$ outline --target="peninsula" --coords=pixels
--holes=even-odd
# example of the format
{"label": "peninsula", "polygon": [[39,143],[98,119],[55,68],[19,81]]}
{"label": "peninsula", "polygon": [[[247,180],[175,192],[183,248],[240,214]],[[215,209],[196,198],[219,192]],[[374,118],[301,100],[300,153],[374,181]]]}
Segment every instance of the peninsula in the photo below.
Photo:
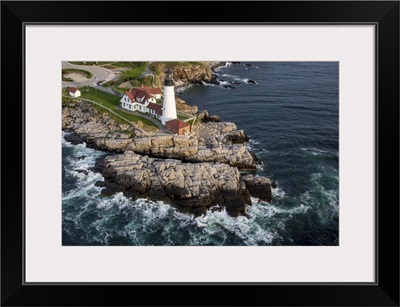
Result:
{"label": "peninsula", "polygon": [[[182,100],[174,96],[176,87],[205,82],[217,83],[212,69],[221,64],[216,62],[179,62],[175,63],[147,62],[141,66],[144,70],[130,78],[126,78],[126,73],[117,73],[114,67],[112,80],[106,80],[102,83],[96,82],[92,87],[82,86],[72,82],[74,96],[68,94],[68,90],[63,91],[62,129],[70,133],[65,136],[66,140],[75,143],[84,142],[89,146],[106,151],[109,155],[97,161],[95,168],[105,179],[95,184],[104,188],[101,193],[106,196],[119,192],[134,199],[143,198],[165,201],[183,212],[199,216],[209,210],[220,210],[224,208],[231,216],[246,215],[246,206],[251,205],[253,197],[271,203],[271,182],[268,178],[253,175],[251,170],[255,170],[259,161],[246,145],[249,140],[248,136],[233,123],[219,121],[219,116],[210,116],[207,111],[198,111],[197,107],[188,105]],[[74,75],[63,75],[63,80],[73,80]],[[112,63],[102,69],[111,71]],[[167,70],[167,65],[172,66],[173,70]],[[85,65],[81,65],[81,70],[85,71]],[[68,85],[68,81],[63,81],[63,85]],[[79,97],[75,88],[79,89]]]}

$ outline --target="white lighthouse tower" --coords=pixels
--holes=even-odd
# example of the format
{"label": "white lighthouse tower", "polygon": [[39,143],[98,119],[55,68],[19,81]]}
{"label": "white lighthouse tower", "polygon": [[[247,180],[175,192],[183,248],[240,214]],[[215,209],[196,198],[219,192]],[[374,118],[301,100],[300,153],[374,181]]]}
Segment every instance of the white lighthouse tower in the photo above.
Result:
{"label": "white lighthouse tower", "polygon": [[173,73],[169,68],[165,73],[164,90],[163,109],[162,120],[162,124],[165,125],[165,123],[173,119],[176,119],[177,117],[174,88]]}

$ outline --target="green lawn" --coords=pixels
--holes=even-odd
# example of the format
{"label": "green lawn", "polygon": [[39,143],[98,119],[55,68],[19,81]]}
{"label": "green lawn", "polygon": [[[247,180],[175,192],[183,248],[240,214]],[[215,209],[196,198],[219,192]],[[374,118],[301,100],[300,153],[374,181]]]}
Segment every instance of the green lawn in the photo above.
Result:
{"label": "green lawn", "polygon": [[[139,122],[143,123],[137,125],[147,131],[159,131],[158,127],[151,121],[147,119],[116,109],[115,107],[120,105],[120,97],[118,96],[103,92],[95,89],[91,87],[84,87],[80,89],[81,91],[81,97],[87,99],[92,100],[112,110],[119,115],[124,118],[131,122]],[[100,106],[96,108],[101,109]]]}
{"label": "green lawn", "polygon": [[189,125],[192,125],[194,121],[194,125],[198,124],[197,123],[196,119],[198,118],[195,118],[187,122]]}
{"label": "green lawn", "polygon": [[135,65],[129,65],[130,64],[129,62],[125,63],[128,65],[130,66],[120,66],[123,67],[129,67],[130,69],[125,71],[121,73],[121,79],[119,79],[123,82],[128,80],[137,79],[140,77],[140,76],[144,71],[147,63],[145,62],[138,62],[134,63]]}
{"label": "green lawn", "polygon": [[118,96],[103,92],[94,88],[90,87],[83,87],[80,89],[81,93],[81,97],[95,101],[111,108],[112,107],[120,105],[120,99],[122,99]]}
{"label": "green lawn", "polygon": [[145,67],[147,63],[148,62],[113,62],[110,64],[116,67],[125,67],[130,68]]}
{"label": "green lawn", "polygon": [[177,114],[178,119],[185,120],[189,118],[190,117],[182,115],[178,113]]}

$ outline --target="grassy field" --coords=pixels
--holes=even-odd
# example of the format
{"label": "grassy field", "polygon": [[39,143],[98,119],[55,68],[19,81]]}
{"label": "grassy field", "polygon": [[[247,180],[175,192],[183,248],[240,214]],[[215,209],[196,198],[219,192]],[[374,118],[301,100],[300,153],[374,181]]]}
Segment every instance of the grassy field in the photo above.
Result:
{"label": "grassy field", "polygon": [[177,113],[177,115],[178,119],[185,120],[189,118],[190,117]]}
{"label": "grassy field", "polygon": [[129,80],[131,80],[138,79],[140,76],[144,71],[147,63],[145,62],[135,62],[131,63],[131,62],[122,63],[118,62],[118,64],[127,64],[120,67],[127,67],[131,69],[125,71],[121,74],[121,78],[120,81],[123,82]]}
{"label": "grassy field", "polygon": [[133,87],[138,87],[142,85],[152,86],[152,79],[147,77],[143,78],[139,78],[144,71],[148,62],[113,62],[108,64],[103,67],[111,69],[120,68],[127,68],[127,70],[121,72],[121,76],[118,81],[110,81],[103,84],[103,86],[108,87],[112,87],[116,90],[121,92],[125,92],[125,89],[119,88],[119,84],[129,81]]}
{"label": "grassy field", "polygon": [[118,106],[120,103],[120,97],[107,93],[94,89],[96,88],[88,87],[83,87],[81,88],[80,89],[82,98],[84,98],[92,100],[105,105],[106,106],[111,107]]}
{"label": "grassy field", "polygon": [[[110,109],[122,117],[128,120],[128,121],[137,123],[139,127],[146,131],[152,132],[160,130],[153,122],[149,120],[133,114],[122,111],[115,107],[120,105],[120,97],[97,90],[91,87],[84,87],[79,90],[81,90],[81,97],[87,99],[92,100]],[[95,105],[93,105],[99,109],[101,108]],[[121,119],[118,120],[121,121]]]}

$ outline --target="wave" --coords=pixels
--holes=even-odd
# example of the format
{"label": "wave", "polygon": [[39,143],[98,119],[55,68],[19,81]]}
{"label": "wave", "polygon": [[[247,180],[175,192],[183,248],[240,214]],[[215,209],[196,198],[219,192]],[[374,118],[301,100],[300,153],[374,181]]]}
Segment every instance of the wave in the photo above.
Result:
{"label": "wave", "polygon": [[215,68],[214,69],[215,72],[222,72],[220,71],[224,68],[230,67],[232,66],[232,62],[225,62],[225,64],[217,67]]}
{"label": "wave", "polygon": [[182,86],[177,88],[176,91],[178,93],[182,93],[186,91],[194,85],[192,84],[187,84],[189,85]]}
{"label": "wave", "polygon": [[280,198],[280,199],[285,197],[286,195],[285,191],[284,191],[278,187],[277,188],[273,188],[272,191],[272,195],[274,199],[279,198]]}
{"label": "wave", "polygon": [[220,86],[212,83],[209,83],[202,81],[202,84],[205,86],[219,87]]}
{"label": "wave", "polygon": [[[255,221],[258,211],[263,209],[254,209],[252,205],[248,210],[249,218],[241,216],[237,217],[232,217],[227,214],[226,210],[212,212],[208,210],[207,214],[195,219],[197,225],[198,225],[202,228],[202,232],[196,233],[190,241],[191,245],[207,245],[211,243],[213,238],[216,236],[222,240],[221,245],[224,245],[230,235],[241,239],[243,245],[260,245],[271,244],[274,240],[279,238],[278,233],[273,229],[265,229],[261,227]],[[253,206],[262,206],[257,204]]]}
{"label": "wave", "polygon": [[[322,185],[323,173],[313,173],[311,180],[313,191],[308,191],[293,201],[293,197],[287,195],[281,187],[271,190],[275,201],[271,204],[252,198],[253,205],[247,207],[248,217],[230,217],[224,208],[218,211],[209,210],[205,215],[198,217],[180,212],[166,202],[143,199],[132,200],[121,193],[117,193],[109,197],[101,196],[102,187],[96,187],[95,183],[104,179],[101,174],[92,171],[95,161],[105,153],[89,148],[83,144],[75,145],[69,145],[65,141],[62,146],[73,147],[68,149],[69,155],[63,158],[66,162],[63,166],[67,175],[77,182],[76,188],[64,193],[62,198],[63,204],[63,242],[73,245],[79,244],[88,245],[181,245],[247,245],[251,246],[264,245],[276,245],[285,240],[282,231],[289,220],[295,219],[296,215],[307,213],[310,208],[317,208],[322,220],[338,214],[338,192],[326,188]],[[321,199],[325,200],[321,206]],[[254,146],[258,143],[253,140]],[[289,202],[296,205],[288,205]]]}
{"label": "wave", "polygon": [[301,147],[300,149],[303,151],[304,151],[315,156],[326,155],[332,155],[339,156],[339,153],[335,151],[324,150],[315,148],[314,147],[308,148]]}
{"label": "wave", "polygon": [[236,75],[224,74],[226,73],[222,74],[221,78],[222,77],[237,78],[238,78],[240,77]]}

